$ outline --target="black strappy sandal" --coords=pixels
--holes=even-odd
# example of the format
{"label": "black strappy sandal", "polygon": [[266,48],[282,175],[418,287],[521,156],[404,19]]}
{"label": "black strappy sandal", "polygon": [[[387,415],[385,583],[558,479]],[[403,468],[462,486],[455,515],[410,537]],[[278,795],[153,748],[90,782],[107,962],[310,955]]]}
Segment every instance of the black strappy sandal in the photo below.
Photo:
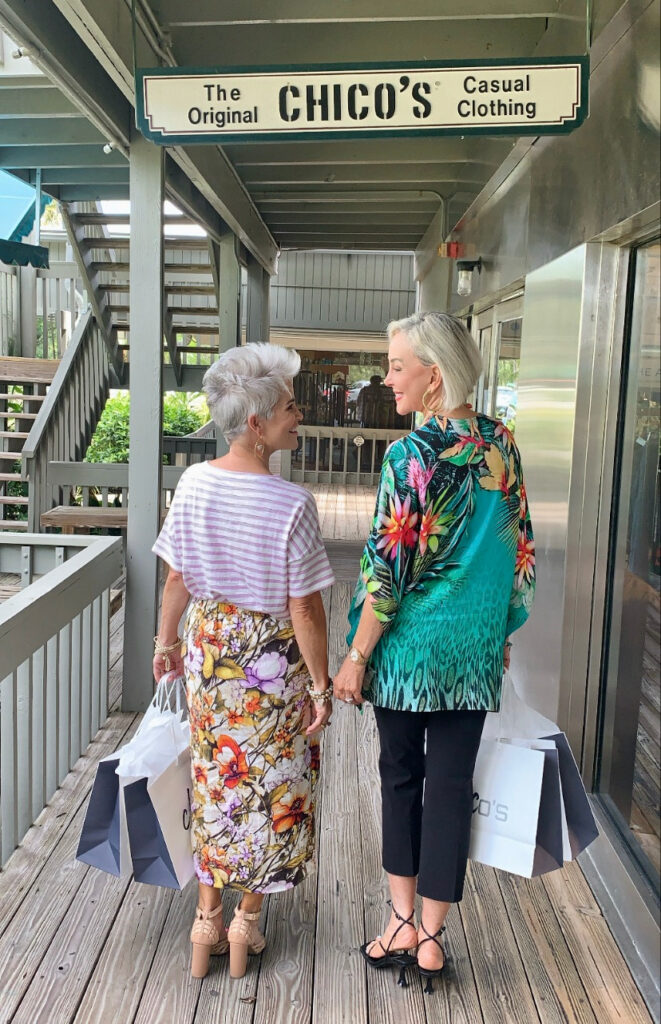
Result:
{"label": "black strappy sandal", "polygon": [[423,968],[418,962],[418,969],[420,974],[427,979],[424,990],[425,994],[432,994],[434,990],[433,987],[433,979],[440,976],[446,965],[446,958],[445,951],[438,937],[446,930],[444,925],[433,935],[429,933],[421,920],[420,925],[426,936],[418,945],[418,950],[422,944],[428,941],[432,941],[436,944],[443,954],[443,963],[440,968],[433,969]]}
{"label": "black strappy sandal", "polygon": [[[394,915],[400,923],[394,932],[387,946],[383,945],[380,936],[363,944],[360,948],[360,952],[369,965],[378,968],[390,966],[400,966],[400,972],[397,984],[403,987],[408,987],[405,971],[407,967],[414,966],[417,962],[416,958],[410,951],[418,947],[394,949],[392,947],[398,933],[403,926],[408,924],[415,928],[413,921],[414,911],[406,919],[400,916],[389,899],[388,902]],[[373,945],[378,943],[383,951],[383,957],[372,957],[366,950]]]}

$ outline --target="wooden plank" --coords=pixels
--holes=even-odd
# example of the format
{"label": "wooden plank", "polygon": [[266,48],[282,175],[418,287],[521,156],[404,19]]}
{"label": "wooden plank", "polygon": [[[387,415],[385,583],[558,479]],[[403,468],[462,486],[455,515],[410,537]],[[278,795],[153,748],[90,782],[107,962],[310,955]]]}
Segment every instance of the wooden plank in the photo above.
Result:
{"label": "wooden plank", "polygon": [[532,992],[543,1024],[597,1024],[597,1019],[591,1007],[580,976],[565,940],[558,920],[541,879],[530,880],[499,871],[496,876],[525,967]]}
{"label": "wooden plank", "polygon": [[202,982],[190,976],[190,946],[189,935],[197,900],[197,887],[193,882],[182,893],[174,892],[166,920],[145,986],[132,1024],[189,1024],[193,1021]]}
{"label": "wooden plank", "polygon": [[571,862],[562,869],[543,876],[543,882],[559,919],[562,931],[595,1014],[600,1023],[625,1021],[629,1024],[650,1024],[651,1018],[647,1009],[588,884],[577,862]]}
{"label": "wooden plank", "polygon": [[470,952],[475,979],[484,1018],[490,1024],[531,1024],[540,1020],[531,993],[525,969],[520,956],[496,878],[495,870],[474,862],[469,862],[465,886],[465,897],[459,907]]}
{"label": "wooden plank", "polygon": [[125,742],[137,726],[138,718],[132,714],[117,713],[110,717],[84,755],[77,762],[49,803],[39,816],[5,866],[0,877],[0,936],[4,933],[12,919],[20,909],[27,892],[37,887],[42,871],[46,868],[50,869],[53,852],[89,794],[99,760]]}
{"label": "wooden plank", "polygon": [[145,982],[153,963],[175,890],[143,885],[132,881],[85,989],[82,1001],[73,1019],[76,1024],[131,1021],[139,1005]]}
{"label": "wooden plank", "polygon": [[[357,948],[364,940],[364,924],[362,910],[364,882],[360,868],[361,852],[357,839],[356,818],[352,810],[355,800],[355,770],[346,770],[357,762],[355,716],[348,716],[346,729],[328,729],[324,737],[322,771],[324,778],[324,822],[318,841],[318,908],[312,1024],[367,1024],[367,996],[365,968]],[[343,637],[349,589],[346,583],[334,586],[331,601],[329,649],[331,675],[337,670],[346,650]]]}
{"label": "wooden plank", "polygon": [[0,682],[0,706],[2,712],[0,716],[0,770],[2,782],[0,789],[0,823],[2,836],[1,847],[1,861],[3,865],[14,849],[18,840],[18,783],[19,761],[17,745],[17,673],[13,672]]}
{"label": "wooden plank", "polygon": [[[312,983],[315,949],[315,933],[317,873],[307,878],[292,891],[274,894],[268,897],[268,912],[265,934],[267,945],[262,955],[254,1014],[255,1022],[276,1022],[285,1021],[289,1024],[309,1024],[313,994]],[[320,828],[323,798],[319,792],[317,799],[317,823]]]}

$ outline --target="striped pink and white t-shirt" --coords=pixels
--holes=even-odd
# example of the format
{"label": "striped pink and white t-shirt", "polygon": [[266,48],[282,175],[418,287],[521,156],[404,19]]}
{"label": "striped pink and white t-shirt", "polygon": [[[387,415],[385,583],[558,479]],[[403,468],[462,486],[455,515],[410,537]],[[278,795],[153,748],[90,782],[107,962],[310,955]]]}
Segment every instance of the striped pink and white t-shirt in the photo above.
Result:
{"label": "striped pink and white t-shirt", "polygon": [[303,488],[279,477],[230,471],[203,462],[189,467],[180,479],[167,518],[152,550],[176,571],[182,573],[184,584],[194,598],[215,599],[280,618],[289,617],[288,598],[305,596],[332,585],[334,578],[323,543],[314,498]]}

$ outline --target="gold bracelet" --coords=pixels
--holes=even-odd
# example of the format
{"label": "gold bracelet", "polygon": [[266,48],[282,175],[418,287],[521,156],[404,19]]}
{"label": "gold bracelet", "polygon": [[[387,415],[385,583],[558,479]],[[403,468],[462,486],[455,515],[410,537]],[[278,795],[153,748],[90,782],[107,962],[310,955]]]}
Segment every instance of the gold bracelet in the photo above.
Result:
{"label": "gold bracelet", "polygon": [[333,682],[329,679],[327,688],[324,691],[314,690],[311,684],[306,687],[306,691],[315,703],[327,703],[331,701],[333,690]]}
{"label": "gold bracelet", "polygon": [[183,642],[181,638],[177,637],[177,641],[170,645],[162,645],[156,635],[154,638],[154,650],[155,656],[163,656],[164,660],[164,666],[167,673],[172,669],[172,663],[170,657],[171,654],[180,649]]}

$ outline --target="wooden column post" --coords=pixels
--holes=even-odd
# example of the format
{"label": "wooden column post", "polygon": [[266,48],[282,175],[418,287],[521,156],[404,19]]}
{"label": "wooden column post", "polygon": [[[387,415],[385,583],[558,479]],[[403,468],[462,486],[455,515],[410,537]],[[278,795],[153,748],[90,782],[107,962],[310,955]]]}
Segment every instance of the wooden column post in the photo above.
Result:
{"label": "wooden column post", "polygon": [[130,419],[129,506],[126,554],[126,590],[122,706],[123,711],[145,710],[153,695],[152,663],[153,653],[152,639],[156,631],[158,611],[158,563],[151,549],[159,530],[162,463],[162,449],[163,245],[162,217],[164,178],[164,149],[144,139],[136,130],[131,140],[130,163],[131,234],[130,243]]}
{"label": "wooden column post", "polygon": [[248,278],[247,287],[247,310],[246,341],[251,342],[268,342],[270,329],[270,311],[269,307],[270,289],[270,278],[259,262],[250,256],[247,267]]}

